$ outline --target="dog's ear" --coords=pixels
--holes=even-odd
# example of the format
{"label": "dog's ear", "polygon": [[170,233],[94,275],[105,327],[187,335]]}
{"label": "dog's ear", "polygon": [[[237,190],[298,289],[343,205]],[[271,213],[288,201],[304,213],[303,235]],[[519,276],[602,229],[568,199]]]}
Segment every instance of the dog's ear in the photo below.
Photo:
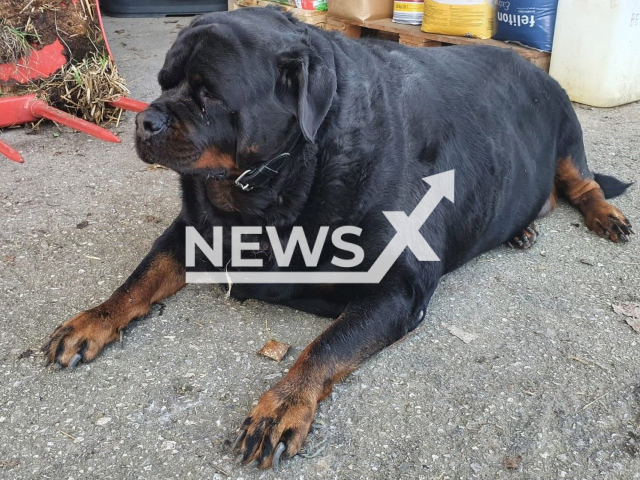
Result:
{"label": "dog's ear", "polygon": [[313,49],[308,46],[304,45],[297,48],[280,53],[278,57],[278,78],[276,88],[276,95],[289,111],[296,116],[303,134],[308,141],[313,143],[317,132],[325,118],[331,106],[337,87],[335,69]]}
{"label": "dog's ear", "polygon": [[185,64],[197,52],[208,48],[212,49],[215,41],[215,48],[229,53],[233,52],[234,45],[230,39],[230,28],[212,22],[216,18],[205,15],[195,19],[188,28],[182,30],[166,55],[164,64],[158,75],[158,81],[162,89],[169,89],[177,86],[184,77]]}
{"label": "dog's ear", "polygon": [[158,75],[158,81],[162,89],[169,89],[174,87],[181,81],[184,76],[184,67],[188,59],[192,54],[196,44],[209,27],[205,25],[193,27],[195,28],[190,27],[181,31],[176,40],[169,50],[166,55],[164,64]]}

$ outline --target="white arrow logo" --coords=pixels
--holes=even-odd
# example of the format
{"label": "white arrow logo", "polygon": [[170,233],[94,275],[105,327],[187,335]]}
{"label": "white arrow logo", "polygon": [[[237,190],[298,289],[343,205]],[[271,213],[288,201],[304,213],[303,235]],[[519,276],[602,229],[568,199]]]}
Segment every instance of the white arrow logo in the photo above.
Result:
{"label": "white arrow logo", "polygon": [[431,187],[409,216],[400,211],[383,212],[396,231],[394,237],[367,272],[304,272],[278,271],[274,272],[256,271],[206,272],[186,272],[187,283],[315,283],[345,283],[368,284],[379,283],[390,269],[405,248],[409,248],[419,261],[441,261],[419,231],[422,226],[444,197],[454,203],[455,178],[454,169],[422,179]]}

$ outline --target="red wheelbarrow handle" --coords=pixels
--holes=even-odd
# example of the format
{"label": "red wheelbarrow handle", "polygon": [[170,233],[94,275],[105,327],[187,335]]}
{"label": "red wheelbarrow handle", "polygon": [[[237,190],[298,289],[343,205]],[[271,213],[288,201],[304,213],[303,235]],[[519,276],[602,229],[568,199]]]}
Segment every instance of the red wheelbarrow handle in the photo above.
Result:
{"label": "red wheelbarrow handle", "polygon": [[18,97],[8,97],[0,99],[0,128],[38,120],[43,117],[86,133],[102,140],[108,141],[116,143],[120,143],[120,139],[109,131],[97,125],[79,118],[48,105],[43,101],[38,99],[34,94]]}
{"label": "red wheelbarrow handle", "polygon": [[[91,135],[99,139],[115,143],[120,143],[120,139],[108,130],[50,106],[43,101],[37,99],[34,94],[18,97],[7,97],[0,99],[0,128],[38,120],[43,117]],[[18,152],[0,140],[0,153],[19,163],[24,161]]]}
{"label": "red wheelbarrow handle", "polygon": [[120,144],[120,139],[108,130],[97,125],[74,116],[70,114],[50,106],[41,100],[32,100],[29,104],[29,111],[36,117],[43,117],[70,127],[88,134],[102,140]]}
{"label": "red wheelbarrow handle", "polygon": [[[115,143],[120,143],[120,139],[109,131],[97,125],[79,118],[48,105],[43,101],[37,99],[35,94],[18,97],[7,97],[0,100],[0,128],[38,120],[43,117],[91,135],[99,139]],[[148,107],[148,103],[125,97],[117,97],[108,103],[115,107],[134,112],[140,112]],[[17,151],[0,140],[0,154],[5,155],[10,159],[19,163],[24,163],[23,157]]]}
{"label": "red wheelbarrow handle", "polygon": [[119,108],[125,110],[135,112],[140,112],[144,110],[148,107],[147,103],[130,98],[126,97],[119,96],[108,102],[111,106]]}
{"label": "red wheelbarrow handle", "polygon": [[18,151],[14,149],[2,141],[0,139],[0,153],[8,158],[13,161],[19,163],[25,163],[23,158]]}

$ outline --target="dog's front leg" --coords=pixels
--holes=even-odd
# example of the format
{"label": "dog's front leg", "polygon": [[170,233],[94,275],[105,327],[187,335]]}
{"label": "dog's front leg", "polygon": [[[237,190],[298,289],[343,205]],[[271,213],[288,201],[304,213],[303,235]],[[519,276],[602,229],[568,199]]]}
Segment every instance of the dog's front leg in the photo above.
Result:
{"label": "dog's front leg", "polygon": [[[277,465],[282,455],[289,457],[298,453],[307,435],[315,414],[318,403],[330,393],[334,384],[356,369],[363,361],[404,336],[418,325],[424,316],[424,310],[433,288],[426,294],[416,292],[412,286],[405,289],[392,288],[393,282],[388,282],[385,288],[381,286],[358,299],[351,302],[337,320],[305,349],[285,377],[263,395],[243,424],[236,445],[242,454],[244,464],[256,461],[261,469]],[[402,285],[402,280],[398,279],[396,285]]]}
{"label": "dog's front leg", "polygon": [[48,362],[56,362],[62,366],[75,367],[79,361],[88,362],[95,358],[105,346],[118,338],[122,330],[133,320],[146,314],[149,310],[152,304],[174,294],[185,285],[184,248],[185,239],[184,226],[181,221],[177,220],[155,241],[151,250],[123,285],[118,288],[104,303],[83,312],[60,325],[51,335],[49,340],[42,349]]}

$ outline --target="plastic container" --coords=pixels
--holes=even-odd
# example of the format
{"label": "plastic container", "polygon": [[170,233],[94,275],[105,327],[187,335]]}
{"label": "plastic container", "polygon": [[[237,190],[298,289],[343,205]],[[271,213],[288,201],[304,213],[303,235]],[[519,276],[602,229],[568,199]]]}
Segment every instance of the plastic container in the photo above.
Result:
{"label": "plastic container", "polygon": [[494,18],[495,12],[495,0],[424,0],[424,14],[421,30],[427,33],[431,33],[487,39],[491,38],[495,32]]}
{"label": "plastic container", "polygon": [[170,16],[175,15],[193,15],[211,12],[226,11],[228,5],[227,0],[190,0],[186,1],[176,0],[99,0],[102,13],[110,16],[119,17]]}
{"label": "plastic container", "polygon": [[327,11],[327,4],[326,0],[295,0],[295,7],[306,10],[319,11]]}
{"label": "plastic container", "polygon": [[493,38],[499,40],[515,43],[542,51],[550,52],[552,48],[553,37],[558,0],[509,0],[497,2],[496,19],[497,31]]}
{"label": "plastic container", "polygon": [[424,12],[424,0],[395,0],[392,21],[400,24],[417,25],[421,26]]}
{"label": "plastic container", "polygon": [[564,88],[572,101],[599,107],[611,107],[640,100],[640,0],[561,0],[558,6],[554,36],[553,50],[549,72]]}

